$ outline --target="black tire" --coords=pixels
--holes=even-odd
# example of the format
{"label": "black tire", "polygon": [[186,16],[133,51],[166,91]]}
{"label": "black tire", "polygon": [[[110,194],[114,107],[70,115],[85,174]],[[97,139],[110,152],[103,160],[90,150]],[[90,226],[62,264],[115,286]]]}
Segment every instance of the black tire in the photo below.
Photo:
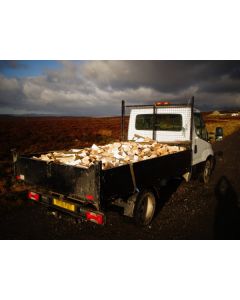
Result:
{"label": "black tire", "polygon": [[154,195],[151,191],[146,190],[140,193],[137,198],[134,210],[134,217],[136,224],[142,226],[146,226],[150,224],[153,218],[155,212],[156,204],[156,199]]}
{"label": "black tire", "polygon": [[208,184],[209,183],[212,171],[212,161],[211,159],[207,159],[205,163],[200,177],[201,181],[205,184]]}

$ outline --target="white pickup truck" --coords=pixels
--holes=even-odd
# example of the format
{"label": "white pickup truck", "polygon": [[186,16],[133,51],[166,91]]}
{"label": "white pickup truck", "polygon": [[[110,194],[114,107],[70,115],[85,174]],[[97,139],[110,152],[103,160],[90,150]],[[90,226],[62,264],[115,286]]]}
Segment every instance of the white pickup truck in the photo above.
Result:
{"label": "white pickup truck", "polygon": [[114,205],[123,208],[124,215],[134,218],[138,225],[148,225],[153,218],[157,201],[161,201],[161,189],[171,178],[182,177],[189,181],[193,172],[199,172],[204,183],[208,183],[214,163],[214,154],[211,145],[208,141],[208,134],[202,118],[200,112],[194,108],[194,97],[188,104],[180,105],[172,105],[166,102],[159,102],[152,105],[124,106],[126,102],[122,101],[122,117],[121,121],[122,135],[122,140],[125,140],[125,123],[127,119],[125,115],[126,109],[130,109],[128,133],[128,140],[132,141],[135,135],[156,140],[164,144],[178,146],[184,150],[174,153],[168,153],[162,156],[136,161],[106,169],[102,168],[102,161],[97,161],[87,169],[80,166],[66,164],[55,161],[48,162],[33,158],[41,154],[22,155],[13,151],[14,174],[16,179],[24,182],[29,186],[28,198],[55,211],[69,214],[75,217],[100,224],[104,224],[106,220],[105,211],[106,207]]}

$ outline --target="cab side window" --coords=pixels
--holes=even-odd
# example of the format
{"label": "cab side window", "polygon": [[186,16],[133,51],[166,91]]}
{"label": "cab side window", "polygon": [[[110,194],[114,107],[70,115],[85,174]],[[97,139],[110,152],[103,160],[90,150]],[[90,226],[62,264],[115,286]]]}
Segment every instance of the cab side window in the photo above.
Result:
{"label": "cab side window", "polygon": [[208,135],[206,127],[204,122],[200,113],[195,113],[194,116],[194,121],[196,134],[202,139],[207,141],[208,139]]}

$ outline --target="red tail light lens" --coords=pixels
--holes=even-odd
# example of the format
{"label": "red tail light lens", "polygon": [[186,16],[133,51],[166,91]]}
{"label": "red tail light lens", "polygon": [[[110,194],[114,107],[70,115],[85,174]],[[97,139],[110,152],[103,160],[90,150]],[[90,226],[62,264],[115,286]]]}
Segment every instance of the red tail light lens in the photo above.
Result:
{"label": "red tail light lens", "polygon": [[93,195],[88,194],[87,196],[86,194],[86,199],[89,200],[93,201],[94,199]]}
{"label": "red tail light lens", "polygon": [[34,192],[30,192],[32,191],[28,192],[28,199],[34,200],[35,201],[39,201],[40,195]]}
{"label": "red tail light lens", "polygon": [[17,175],[16,178],[18,180],[24,180],[25,178],[25,176],[21,174],[19,175]]}
{"label": "red tail light lens", "polygon": [[99,224],[103,224],[104,222],[104,220],[103,215],[94,213],[92,212],[86,212],[86,219],[95,223]]}

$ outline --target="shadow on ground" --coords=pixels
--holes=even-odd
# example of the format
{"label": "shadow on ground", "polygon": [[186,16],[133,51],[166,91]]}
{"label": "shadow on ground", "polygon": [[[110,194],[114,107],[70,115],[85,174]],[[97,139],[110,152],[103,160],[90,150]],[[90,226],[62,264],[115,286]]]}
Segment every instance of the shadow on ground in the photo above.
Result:
{"label": "shadow on ground", "polygon": [[217,183],[215,187],[215,193],[217,204],[216,204],[215,227],[214,225],[215,233],[215,239],[240,239],[240,211],[237,194],[232,185],[226,176],[222,176]]}

